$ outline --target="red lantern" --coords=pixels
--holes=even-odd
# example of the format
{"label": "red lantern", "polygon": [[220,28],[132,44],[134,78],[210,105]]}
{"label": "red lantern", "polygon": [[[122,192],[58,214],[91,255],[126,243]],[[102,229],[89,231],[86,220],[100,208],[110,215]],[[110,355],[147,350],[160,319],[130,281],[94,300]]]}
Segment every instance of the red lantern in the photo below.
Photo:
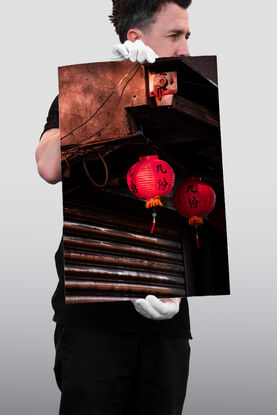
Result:
{"label": "red lantern", "polygon": [[[146,200],[146,208],[159,206],[163,206],[160,197],[164,197],[170,193],[174,185],[175,179],[174,171],[168,163],[159,159],[157,155],[141,156],[138,162],[130,168],[127,174],[127,183],[130,190],[136,197]],[[155,224],[155,219],[156,213],[153,211],[153,225]],[[153,227],[151,233],[153,232],[154,226]]]}
{"label": "red lantern", "polygon": [[175,179],[174,171],[168,163],[159,159],[157,155],[150,155],[148,156],[139,157],[140,161],[138,162],[130,168],[127,174],[127,183],[130,190],[135,196],[146,200],[146,208],[153,207],[158,205],[162,206],[162,202],[160,201],[160,197],[164,197],[170,193],[174,185]]}
{"label": "red lantern", "polygon": [[[179,214],[189,219],[189,224],[195,226],[203,224],[203,218],[210,214],[213,209],[215,205],[216,200],[216,196],[214,190],[207,184],[201,181],[201,179],[192,177],[186,180],[185,182],[178,186],[174,193],[173,200],[175,207]],[[199,240],[198,235],[196,232],[197,243],[199,246]]]}

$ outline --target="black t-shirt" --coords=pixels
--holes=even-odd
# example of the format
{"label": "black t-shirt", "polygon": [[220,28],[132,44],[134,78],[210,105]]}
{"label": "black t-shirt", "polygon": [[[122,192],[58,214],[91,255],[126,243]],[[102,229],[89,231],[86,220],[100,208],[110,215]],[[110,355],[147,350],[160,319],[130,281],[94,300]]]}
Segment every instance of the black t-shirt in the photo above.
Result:
{"label": "black t-shirt", "polygon": [[[142,316],[136,311],[134,306],[131,301],[110,302],[79,304],[66,304],[64,292],[64,268],[63,241],[62,239],[55,256],[56,266],[59,278],[59,282],[56,290],[52,298],[52,305],[55,313],[53,320],[73,327],[90,327],[99,330],[122,331],[126,332],[163,334],[181,336],[191,338],[189,312],[187,298],[182,298],[179,311],[172,319],[159,321],[149,319]],[[59,116],[58,95],[53,102],[50,108],[45,126],[42,134],[46,131],[52,128],[59,128]],[[66,186],[66,179],[64,176],[63,181],[63,190]]]}

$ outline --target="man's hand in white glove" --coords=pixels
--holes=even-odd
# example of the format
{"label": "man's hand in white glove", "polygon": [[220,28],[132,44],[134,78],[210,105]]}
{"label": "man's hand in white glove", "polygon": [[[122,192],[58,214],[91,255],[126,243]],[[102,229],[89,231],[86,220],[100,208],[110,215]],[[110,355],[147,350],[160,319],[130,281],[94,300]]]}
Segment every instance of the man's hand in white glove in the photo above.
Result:
{"label": "man's hand in white glove", "polygon": [[133,62],[137,61],[142,64],[146,62],[150,63],[154,63],[158,55],[149,47],[144,44],[141,40],[136,40],[134,43],[128,40],[123,43],[117,44],[113,46],[112,50],[113,54],[115,54],[119,61],[122,60],[129,60]]}
{"label": "man's hand in white glove", "polygon": [[137,312],[138,312],[143,316],[150,319],[157,320],[163,320],[170,319],[179,312],[179,307],[181,298],[164,298],[161,300],[156,297],[157,296],[152,295],[148,295],[145,299],[141,299],[131,300],[132,301]]}

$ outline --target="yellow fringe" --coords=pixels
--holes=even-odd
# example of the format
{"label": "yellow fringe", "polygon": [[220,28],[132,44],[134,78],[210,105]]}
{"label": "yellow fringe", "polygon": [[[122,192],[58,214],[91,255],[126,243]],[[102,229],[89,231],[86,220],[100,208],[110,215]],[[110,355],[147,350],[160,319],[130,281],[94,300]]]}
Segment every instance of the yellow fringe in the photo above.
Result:
{"label": "yellow fringe", "polygon": [[202,225],[203,223],[203,219],[200,217],[190,217],[189,220],[189,225],[193,225],[195,226]]}
{"label": "yellow fringe", "polygon": [[158,198],[154,199],[153,199],[146,201],[146,208],[149,208],[159,206],[163,206],[163,205],[160,199]]}

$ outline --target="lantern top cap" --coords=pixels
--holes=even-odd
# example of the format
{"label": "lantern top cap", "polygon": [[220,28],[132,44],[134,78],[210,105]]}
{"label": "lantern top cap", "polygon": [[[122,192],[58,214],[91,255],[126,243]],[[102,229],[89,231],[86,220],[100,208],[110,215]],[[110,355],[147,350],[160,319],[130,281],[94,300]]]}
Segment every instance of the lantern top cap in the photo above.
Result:
{"label": "lantern top cap", "polygon": [[141,161],[146,160],[152,160],[160,158],[157,156],[159,155],[146,155],[148,156],[143,156],[139,157],[140,162]]}

